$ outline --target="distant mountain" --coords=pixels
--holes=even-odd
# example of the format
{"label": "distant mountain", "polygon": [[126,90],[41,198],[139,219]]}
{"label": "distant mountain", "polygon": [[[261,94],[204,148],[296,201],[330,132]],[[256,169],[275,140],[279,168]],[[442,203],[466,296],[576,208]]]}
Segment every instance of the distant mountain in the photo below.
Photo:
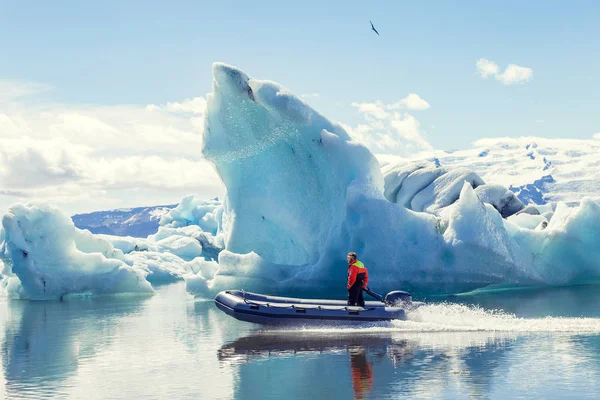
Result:
{"label": "distant mountain", "polygon": [[104,211],[73,215],[72,219],[76,227],[80,229],[86,229],[95,234],[106,234],[120,236],[146,237],[157,232],[161,216],[167,213],[177,204],[148,207],[142,207]]}

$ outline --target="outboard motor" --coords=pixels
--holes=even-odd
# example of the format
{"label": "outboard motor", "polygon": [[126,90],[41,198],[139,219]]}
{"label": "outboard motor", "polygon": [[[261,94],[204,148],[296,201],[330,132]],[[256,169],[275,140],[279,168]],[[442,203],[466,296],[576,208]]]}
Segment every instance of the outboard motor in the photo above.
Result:
{"label": "outboard motor", "polygon": [[412,299],[411,294],[405,291],[392,291],[387,294],[384,301],[385,303],[395,307],[399,307],[404,305],[408,305],[412,304]]}

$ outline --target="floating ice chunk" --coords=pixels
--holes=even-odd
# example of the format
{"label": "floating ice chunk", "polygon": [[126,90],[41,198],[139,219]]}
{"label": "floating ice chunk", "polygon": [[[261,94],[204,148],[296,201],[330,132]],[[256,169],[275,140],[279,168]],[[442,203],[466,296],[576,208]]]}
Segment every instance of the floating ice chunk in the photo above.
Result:
{"label": "floating ice chunk", "polygon": [[117,249],[121,251],[126,254],[136,251],[142,251],[155,250],[155,248],[150,245],[146,239],[139,238],[126,236],[115,236],[109,235],[99,234],[94,236],[96,236],[104,240],[109,242]]}
{"label": "floating ice chunk", "polygon": [[143,252],[132,252],[126,256],[126,263],[134,268],[142,270],[147,273],[146,279],[154,285],[174,282],[183,279],[183,275],[189,273],[191,269],[187,262],[183,259],[169,252],[160,253],[151,251],[145,251]]}
{"label": "floating ice chunk", "polygon": [[111,243],[126,254],[148,251],[153,252],[167,252],[179,257],[186,262],[200,256],[211,259],[216,259],[218,254],[222,249],[222,235],[215,237],[208,233],[203,231],[198,225],[192,225],[181,228],[160,227],[157,233],[149,236],[145,239],[126,237],[120,237],[105,235],[96,235]]}
{"label": "floating ice chunk", "polygon": [[205,295],[209,295],[210,292],[209,287],[209,279],[213,279],[219,268],[219,264],[215,261],[208,261],[200,257],[191,261],[187,264],[191,272],[184,276],[186,283],[186,290],[199,296]]}
{"label": "floating ice chunk", "polygon": [[534,229],[539,226],[543,222],[548,222],[544,216],[540,215],[533,215],[525,213],[521,213],[521,214],[509,216],[507,220],[513,223],[520,227],[530,229]]}
{"label": "floating ice chunk", "polygon": [[174,235],[156,242],[156,246],[159,252],[167,252],[175,255],[182,259],[189,261],[201,255],[203,250],[198,240],[185,236]]}
{"label": "floating ice chunk", "polygon": [[160,225],[165,227],[178,228],[193,225],[198,225],[204,231],[216,236],[221,227],[221,216],[223,209],[221,202],[217,199],[207,200],[202,200],[195,196],[191,195],[183,198],[177,206],[161,217]]}
{"label": "floating ice chunk", "polygon": [[560,202],[556,205],[556,209],[551,220],[549,224],[549,230],[564,230],[564,225],[569,217],[574,210],[568,206],[565,202]]}
{"label": "floating ice chunk", "polygon": [[420,164],[387,164],[381,169],[384,176],[384,195],[391,203],[398,203],[398,195],[405,179],[411,174],[420,169],[427,168],[429,164],[418,163]]}
{"label": "floating ice chunk", "polygon": [[452,204],[457,200],[465,182],[468,182],[474,189],[485,183],[476,173],[465,168],[458,168],[446,172],[437,178],[429,185],[415,195],[411,202],[410,208],[414,211],[425,211],[430,213],[434,213],[439,210]]}
{"label": "floating ice chunk", "polygon": [[180,236],[195,237],[200,234],[205,232],[197,225],[191,225],[185,227],[177,228],[165,226],[161,226],[155,234],[148,236],[147,240],[151,242],[158,242],[173,236]]}
{"label": "floating ice chunk", "polygon": [[458,198],[464,182],[469,182],[475,188],[485,183],[477,174],[467,168],[460,168],[448,170],[436,164],[417,163],[413,164],[387,165],[382,168],[385,183],[384,195],[390,202],[399,204],[414,211],[438,214],[440,210],[454,203]]}
{"label": "floating ice chunk", "polygon": [[540,212],[536,205],[532,204],[528,204],[528,205],[517,213],[518,214],[525,214],[536,215],[540,215]]}
{"label": "floating ice chunk", "polygon": [[[19,279],[22,289],[23,297],[34,299],[62,298],[63,296],[81,293],[102,294],[127,293],[152,293],[153,289],[145,278],[145,272],[132,268],[121,261],[122,253],[115,251],[97,238],[90,237],[88,232],[84,232],[77,229],[70,218],[55,208],[44,204],[35,204],[30,203],[13,205],[1,221],[5,232],[5,247],[11,261],[11,270]],[[86,251],[94,251],[89,253],[79,250],[78,245]]]}
{"label": "floating ice chunk", "polygon": [[193,274],[198,274],[206,278],[215,276],[216,273],[219,267],[219,265],[216,261],[212,260],[207,260],[201,257],[199,257],[187,263],[187,266]]}
{"label": "floating ice chunk", "polygon": [[78,234],[73,236],[76,248],[85,253],[101,253],[105,258],[124,260],[124,253],[110,242],[100,235],[95,235],[86,230],[78,230]]}
{"label": "floating ice chunk", "polygon": [[500,185],[494,184],[481,185],[483,186],[476,187],[475,192],[482,202],[490,204],[500,213],[503,218],[506,218],[520,211],[525,207],[513,192]]}
{"label": "floating ice chunk", "polygon": [[[175,254],[178,254],[184,258],[190,260],[201,255],[205,258],[210,259],[216,259],[219,253],[224,247],[222,234],[215,236],[203,231],[198,225],[192,225],[181,228],[160,227],[157,233],[148,237],[148,241],[151,247],[157,251],[170,251]],[[181,238],[180,240],[175,238]]]}
{"label": "floating ice chunk", "polygon": [[547,283],[555,284],[599,282],[600,278],[600,233],[600,204],[588,198],[584,198],[580,206],[574,209],[570,209],[561,201],[557,206],[556,213],[544,231],[547,235],[540,253],[537,258],[536,266],[544,276]]}
{"label": "floating ice chunk", "polygon": [[473,279],[479,274],[497,276],[498,282],[509,283],[522,282],[522,278],[527,276],[520,261],[521,252],[519,247],[505,228],[504,221],[496,210],[490,205],[486,206],[480,201],[470,184],[465,182],[460,194],[460,200],[450,209],[448,227],[444,234],[445,241],[452,246],[456,262],[462,265],[472,265],[469,274],[463,279]]}
{"label": "floating ice chunk", "polygon": [[[185,276],[187,290],[198,296],[209,296],[219,291],[229,289],[233,287],[242,288],[248,291],[260,291],[268,287],[272,294],[286,290],[308,290],[307,282],[306,269],[296,266],[277,265],[269,262],[253,252],[246,254],[237,254],[224,250],[219,255],[218,264],[213,261],[195,260],[189,263],[193,273]],[[319,281],[312,283],[318,285]],[[299,278],[298,281],[291,278]]]}
{"label": "floating ice chunk", "polygon": [[18,277],[14,276],[9,276],[2,282],[6,295],[11,299],[28,299],[29,297],[27,293],[24,290]]}
{"label": "floating ice chunk", "polygon": [[417,169],[403,180],[402,185],[399,191],[396,199],[396,203],[404,207],[411,209],[411,202],[418,193],[432,184],[435,180],[447,171],[434,165]]}

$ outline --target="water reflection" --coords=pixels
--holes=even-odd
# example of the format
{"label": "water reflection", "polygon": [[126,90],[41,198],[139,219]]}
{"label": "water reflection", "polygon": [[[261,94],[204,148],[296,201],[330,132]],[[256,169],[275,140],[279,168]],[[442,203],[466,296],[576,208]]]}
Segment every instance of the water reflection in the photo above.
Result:
{"label": "water reflection", "polygon": [[[52,302],[0,301],[0,399],[9,398],[128,399],[134,398],[155,399],[173,398],[208,399],[231,399],[237,371],[230,368],[219,368],[216,353],[224,340],[231,340],[247,332],[250,326],[242,325],[217,310],[212,302],[198,302],[185,292],[185,283],[178,283],[158,288],[156,296],[137,298],[122,297],[98,299],[79,299],[66,302]],[[196,380],[195,372],[201,373],[203,377]]]}
{"label": "water reflection", "polygon": [[[286,383],[287,391],[298,398],[309,396],[323,396],[322,389],[336,393],[336,398],[352,397],[356,399],[404,396],[418,396],[435,393],[443,394],[451,389],[468,396],[477,396],[489,391],[496,371],[503,363],[506,355],[520,339],[516,336],[508,334],[480,333],[382,333],[369,334],[339,331],[314,333],[284,331],[280,332],[258,332],[226,344],[219,349],[218,358],[221,363],[238,364],[240,381],[236,398],[247,398],[249,387],[261,375],[270,376]],[[276,387],[263,384],[252,387],[252,395],[264,398],[277,398],[285,393]],[[295,383],[294,376],[311,376],[310,386]]]}
{"label": "water reflection", "polygon": [[356,347],[349,348],[350,358],[350,365],[352,380],[352,384],[354,392],[354,399],[364,399],[367,394],[372,390],[373,382],[373,374],[371,364],[367,359],[366,354],[366,349],[360,346]]}
{"label": "water reflection", "polygon": [[388,353],[388,347],[406,346],[407,342],[403,340],[398,344],[394,343],[389,335],[380,336],[376,334],[344,333],[304,333],[300,331],[258,331],[224,345],[218,350],[218,357],[220,361],[230,361],[236,363],[247,363],[258,357],[267,357],[275,355],[300,354],[306,354],[315,353],[320,354],[348,352],[353,348],[360,348],[379,355],[384,355]]}
{"label": "water reflection", "polygon": [[81,300],[66,302],[11,301],[6,305],[7,315],[2,346],[2,362],[6,383],[7,396],[21,394],[35,389],[36,393],[45,393],[54,395],[64,389],[63,384],[69,377],[76,373],[80,363],[94,356],[110,343],[122,317],[139,312],[145,300],[141,298],[126,300]]}
{"label": "water reflection", "polygon": [[[390,328],[298,330],[258,330],[255,325],[242,323],[217,310],[212,301],[196,301],[185,293],[185,285],[180,283],[159,288],[157,295],[149,299],[80,300],[62,303],[40,302],[0,302],[0,398],[62,398],[161,399],[165,398],[214,399],[295,399],[316,398],[345,399],[392,398],[600,398],[600,318],[513,318],[463,306],[438,304],[422,309],[420,319],[401,323]],[[541,313],[577,316],[598,304],[582,304],[598,299],[594,292],[583,287],[580,299],[575,291],[559,291],[471,297],[473,301],[494,309],[494,305],[523,312],[524,303],[535,302]],[[445,331],[465,328],[470,331]]]}

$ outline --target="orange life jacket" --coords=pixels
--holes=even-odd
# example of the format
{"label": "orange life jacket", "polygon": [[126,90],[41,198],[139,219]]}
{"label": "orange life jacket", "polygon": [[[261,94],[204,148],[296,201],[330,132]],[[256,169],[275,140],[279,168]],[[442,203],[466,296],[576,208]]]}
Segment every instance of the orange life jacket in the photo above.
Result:
{"label": "orange life jacket", "polygon": [[356,260],[351,264],[349,265],[348,272],[348,278],[347,289],[349,289],[356,283],[357,279],[362,280],[362,287],[366,290],[368,283],[368,271],[362,262]]}

